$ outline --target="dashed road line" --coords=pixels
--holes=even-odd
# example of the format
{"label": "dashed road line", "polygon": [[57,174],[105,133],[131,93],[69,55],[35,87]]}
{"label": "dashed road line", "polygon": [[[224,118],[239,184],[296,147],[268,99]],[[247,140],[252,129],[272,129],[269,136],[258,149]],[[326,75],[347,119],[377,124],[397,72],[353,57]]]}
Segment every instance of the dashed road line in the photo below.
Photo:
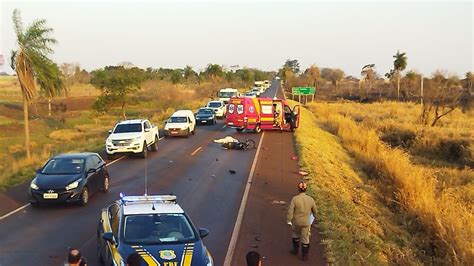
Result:
{"label": "dashed road line", "polygon": [[[0,221],[22,210],[26,208],[32,204],[28,203],[24,205],[4,215],[0,217]],[[124,156],[122,156],[108,163],[106,163],[106,166],[109,166],[118,161],[119,161],[126,157]]]}
{"label": "dashed road line", "polygon": [[199,151],[203,148],[201,146],[199,147],[190,154],[192,156],[193,156]]}

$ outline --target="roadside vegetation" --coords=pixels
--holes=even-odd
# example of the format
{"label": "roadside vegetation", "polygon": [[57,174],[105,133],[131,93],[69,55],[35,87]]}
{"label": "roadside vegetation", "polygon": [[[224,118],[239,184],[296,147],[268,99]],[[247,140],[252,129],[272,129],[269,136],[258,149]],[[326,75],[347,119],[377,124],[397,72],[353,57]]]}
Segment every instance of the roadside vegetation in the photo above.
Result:
{"label": "roadside vegetation", "polygon": [[[408,64],[407,54],[398,51],[393,57],[393,67],[382,78],[374,64],[366,64],[361,69],[361,78],[345,76],[341,69],[320,68],[313,64],[302,72],[298,60],[287,60],[279,71],[287,98],[300,100],[304,105],[300,127],[295,134],[301,167],[310,173],[312,195],[319,204],[320,212],[317,225],[321,231],[329,261],[338,265],[355,264],[435,264],[471,265],[474,260],[473,244],[474,240],[474,144],[473,73],[468,71],[462,79],[439,69],[429,77],[424,77],[412,70],[403,73]],[[291,88],[296,86],[312,86],[316,88],[315,102],[311,97],[294,97],[291,93]]]}
{"label": "roadside vegetation", "polygon": [[407,264],[470,264],[473,260],[472,240],[473,236],[474,174],[472,170],[473,154],[473,114],[456,111],[451,118],[435,127],[419,127],[419,105],[389,102],[370,104],[346,103],[311,103],[303,110],[301,126],[296,133],[297,146],[300,154],[301,167],[311,173],[312,192],[320,207],[319,227],[322,233],[329,260],[337,264],[377,264],[384,263]]}

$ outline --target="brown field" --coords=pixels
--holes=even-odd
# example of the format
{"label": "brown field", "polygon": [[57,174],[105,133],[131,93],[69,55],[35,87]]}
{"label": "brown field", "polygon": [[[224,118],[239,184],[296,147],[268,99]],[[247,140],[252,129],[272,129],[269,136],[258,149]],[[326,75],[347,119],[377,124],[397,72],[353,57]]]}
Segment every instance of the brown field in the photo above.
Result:
{"label": "brown field", "polygon": [[[4,152],[0,153],[0,189],[4,189],[32,178],[34,169],[44,163],[51,155],[65,152],[78,151],[97,151],[103,148],[107,132],[117,121],[121,120],[121,112],[118,107],[114,107],[106,114],[102,114],[92,111],[91,107],[99,93],[91,84],[74,84],[68,90],[68,95],[52,99],[52,115],[48,117],[47,101],[39,96],[29,105],[32,160],[25,159],[22,98],[16,77],[0,77],[0,149]],[[216,94],[216,90],[224,86],[236,85],[223,82],[218,84],[210,83],[172,85],[169,81],[157,80],[150,80],[145,82],[136,94],[130,96],[130,103],[126,108],[127,118],[148,118],[151,122],[160,126],[176,108],[185,109],[195,109],[201,106],[209,99]]]}

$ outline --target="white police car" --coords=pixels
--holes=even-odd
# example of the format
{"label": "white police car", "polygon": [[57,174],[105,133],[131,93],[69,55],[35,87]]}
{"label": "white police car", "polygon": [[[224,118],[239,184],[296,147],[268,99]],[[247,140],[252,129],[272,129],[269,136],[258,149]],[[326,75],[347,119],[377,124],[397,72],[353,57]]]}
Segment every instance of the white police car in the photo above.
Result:
{"label": "white police car", "polygon": [[138,253],[141,258],[141,265],[181,266],[194,265],[213,265],[212,257],[202,242],[202,238],[208,235],[209,231],[203,228],[196,230],[189,218],[176,202],[176,196],[171,195],[145,196],[123,196],[117,201],[102,210],[101,216],[98,228],[98,259],[106,265],[124,265],[128,256],[133,253]]}

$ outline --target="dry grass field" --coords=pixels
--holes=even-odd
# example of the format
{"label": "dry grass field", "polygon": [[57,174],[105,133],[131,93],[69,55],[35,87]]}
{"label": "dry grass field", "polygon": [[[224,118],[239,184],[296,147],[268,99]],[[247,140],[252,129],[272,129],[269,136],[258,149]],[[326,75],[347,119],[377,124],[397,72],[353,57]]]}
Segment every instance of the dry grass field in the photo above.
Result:
{"label": "dry grass field", "polygon": [[474,220],[474,174],[473,170],[474,122],[472,113],[455,112],[446,117],[437,127],[425,127],[420,125],[418,118],[421,111],[416,104],[391,102],[370,104],[348,103],[311,103],[303,113],[301,127],[296,134],[302,167],[311,173],[313,196],[317,199],[321,215],[318,225],[324,236],[329,258],[337,264],[393,263],[398,264],[447,264],[472,265],[473,260]]}
{"label": "dry grass field", "polygon": [[[91,107],[99,93],[91,84],[75,84],[68,89],[68,96],[60,97],[53,99],[53,110],[52,115],[48,117],[46,100],[39,97],[30,104],[30,128],[32,155],[32,160],[25,159],[23,118],[21,96],[16,77],[0,77],[0,151],[0,189],[5,189],[14,185],[31,179],[34,175],[34,169],[43,164],[51,155],[65,152],[98,151],[102,149],[108,131],[117,121],[121,120],[121,112],[119,107],[114,107],[106,114],[102,114],[92,111]],[[130,104],[126,107],[127,118],[148,118],[151,122],[161,126],[171,113],[178,109],[195,109],[203,105],[211,96],[216,94],[212,90],[229,84],[216,84],[210,83],[183,85],[172,85],[169,81],[155,80],[149,80],[144,83],[138,92],[130,97]]]}

